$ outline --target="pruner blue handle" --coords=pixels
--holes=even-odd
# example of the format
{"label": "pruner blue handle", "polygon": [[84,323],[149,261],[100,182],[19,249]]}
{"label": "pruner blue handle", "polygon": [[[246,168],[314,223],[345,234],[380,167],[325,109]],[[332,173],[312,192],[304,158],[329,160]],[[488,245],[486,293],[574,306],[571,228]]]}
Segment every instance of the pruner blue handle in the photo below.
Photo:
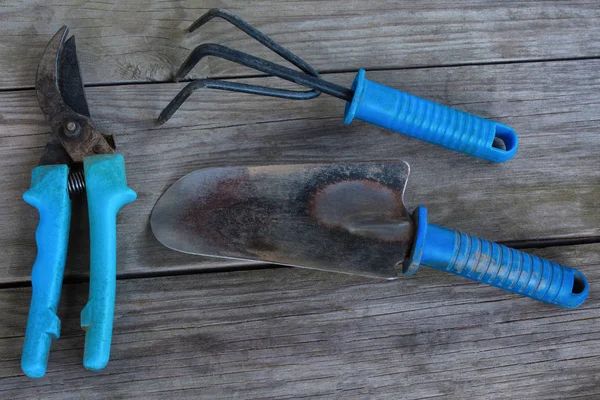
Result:
{"label": "pruner blue handle", "polygon": [[354,95],[352,101],[347,104],[344,123],[348,124],[355,118],[431,143],[472,156],[495,162],[507,161],[515,155],[518,145],[518,137],[514,130],[506,125],[492,121],[408,94],[366,79],[364,70],[359,70],[353,84]]}
{"label": "pruner blue handle", "polygon": [[57,339],[60,335],[60,322],[57,312],[65,266],[67,252],[71,213],[71,206],[67,187],[69,170],[67,165],[38,166],[33,170],[30,189],[23,194],[23,199],[28,203],[37,208],[39,213],[39,222],[36,232],[37,256],[31,273],[32,295],[21,362],[21,368],[26,375],[33,378],[42,377],[45,373],[52,339]]}
{"label": "pruner blue handle", "polygon": [[115,303],[116,281],[116,216],[120,208],[136,199],[136,193],[127,186],[124,161],[123,157],[119,153],[86,157],[84,161],[84,170],[89,213],[90,235],[90,276],[89,299],[81,314],[81,326],[86,332],[86,336],[84,352],[84,367],[91,370],[99,370],[105,367],[109,360],[112,337],[113,320]]}
{"label": "pruner blue handle", "polygon": [[582,304],[588,296],[589,286],[583,274],[577,270],[495,243],[456,231],[427,223],[427,210],[420,206],[413,215],[417,225],[417,233],[411,254],[403,266],[403,274],[412,275],[422,265],[458,275],[547,303],[568,308],[574,308]]}

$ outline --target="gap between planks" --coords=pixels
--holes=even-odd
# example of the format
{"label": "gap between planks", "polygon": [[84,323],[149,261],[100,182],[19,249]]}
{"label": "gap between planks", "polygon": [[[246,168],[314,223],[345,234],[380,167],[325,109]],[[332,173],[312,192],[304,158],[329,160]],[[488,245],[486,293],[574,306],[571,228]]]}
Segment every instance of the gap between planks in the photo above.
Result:
{"label": "gap between planks", "polygon": [[[369,72],[397,71],[408,70],[419,70],[441,68],[447,68],[500,65],[536,63],[565,62],[593,60],[600,60],[600,55],[596,56],[571,57],[563,58],[546,58],[534,59],[512,60],[498,60],[483,62],[475,62],[455,63],[420,66],[398,66],[362,68]],[[136,81],[95,82],[85,83],[84,87],[88,88],[136,85],[168,84],[171,83],[188,83],[198,79],[240,80],[262,78],[269,78],[273,77],[272,75],[260,73],[255,74],[237,75],[220,75],[208,76],[200,78],[188,78],[180,80],[176,82],[172,80]],[[351,73],[356,73],[357,69],[325,69],[316,71],[321,75],[329,75]],[[7,92],[34,90],[35,86],[22,86],[24,87],[4,88],[0,88],[0,93]]]}
{"label": "gap between planks", "polygon": [[[117,274],[117,280],[147,279],[152,278],[171,277],[203,274],[210,273],[218,273],[281,268],[295,268],[288,266],[257,261],[250,261],[242,264],[209,268],[202,266],[179,270],[164,270],[155,272],[151,271],[130,273]],[[600,243],[600,236],[593,237],[573,238],[545,239],[541,240],[501,241],[497,243],[520,250],[553,248],[557,248],[569,246],[581,246],[592,244]],[[19,280],[10,282],[0,282],[0,290],[5,289],[22,288],[31,286],[31,280]],[[84,276],[66,276],[63,281],[64,284],[70,284],[85,283],[89,281],[89,278]]]}

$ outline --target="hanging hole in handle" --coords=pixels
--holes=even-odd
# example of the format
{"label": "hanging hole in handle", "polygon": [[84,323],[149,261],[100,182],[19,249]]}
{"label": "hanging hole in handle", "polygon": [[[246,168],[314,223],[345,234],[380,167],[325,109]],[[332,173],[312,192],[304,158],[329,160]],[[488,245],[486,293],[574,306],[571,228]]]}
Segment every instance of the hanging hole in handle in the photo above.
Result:
{"label": "hanging hole in handle", "polygon": [[504,141],[500,138],[499,137],[495,137],[492,144],[492,147],[502,150],[506,151],[506,145]]}
{"label": "hanging hole in handle", "polygon": [[575,274],[573,283],[572,292],[574,294],[580,294],[585,291],[586,287],[586,283],[582,276],[578,274]]}
{"label": "hanging hole in handle", "polygon": [[517,144],[517,136],[513,129],[503,124],[497,123],[496,126],[496,131],[492,146],[494,148],[508,152],[509,152],[515,148]]}

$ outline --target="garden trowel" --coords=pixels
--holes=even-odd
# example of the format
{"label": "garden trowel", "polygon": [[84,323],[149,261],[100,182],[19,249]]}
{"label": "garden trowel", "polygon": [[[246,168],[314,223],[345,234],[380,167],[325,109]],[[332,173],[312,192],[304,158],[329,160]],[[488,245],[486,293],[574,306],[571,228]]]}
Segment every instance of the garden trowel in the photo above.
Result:
{"label": "garden trowel", "polygon": [[579,271],[514,249],[453,230],[428,223],[426,208],[418,207],[412,215],[404,206],[403,195],[409,172],[408,164],[401,161],[381,161],[375,162],[206,168],[194,172],[180,179],[167,190],[155,205],[151,218],[152,232],[162,244],[174,250],[197,255],[262,261],[292,266],[394,280],[399,273],[413,275],[421,265],[452,273],[548,303],[571,308],[579,306],[588,296],[588,282]]}

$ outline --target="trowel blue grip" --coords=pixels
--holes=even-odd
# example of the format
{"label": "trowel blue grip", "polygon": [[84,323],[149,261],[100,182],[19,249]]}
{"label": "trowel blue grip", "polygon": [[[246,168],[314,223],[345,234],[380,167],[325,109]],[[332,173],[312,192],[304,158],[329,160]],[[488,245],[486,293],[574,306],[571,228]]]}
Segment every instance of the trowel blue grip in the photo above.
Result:
{"label": "trowel blue grip", "polygon": [[67,187],[69,171],[67,165],[56,165],[52,166],[39,166],[32,171],[31,187],[22,195],[25,201],[38,209],[39,215],[39,223],[36,231],[37,255],[31,274],[32,290],[32,295],[21,362],[21,368],[26,375],[33,378],[41,378],[45,373],[52,339],[57,339],[60,335],[60,321],[57,314],[66,258],[71,214],[71,207]]}
{"label": "trowel blue grip", "polygon": [[81,326],[86,332],[84,352],[84,367],[91,370],[100,370],[106,366],[110,356],[116,288],[116,216],[120,208],[126,204],[136,199],[136,193],[127,186],[123,156],[117,154],[91,156],[84,159],[84,170],[89,213],[90,235],[90,276],[89,299],[81,314]]}
{"label": "trowel blue grip", "polygon": [[414,216],[417,223],[417,235],[409,263],[405,264],[405,274],[412,274],[421,265],[458,275],[547,303],[569,308],[574,308],[582,304],[588,296],[589,286],[583,274],[577,270],[495,243],[453,230],[427,223],[427,211],[420,206]]}
{"label": "trowel blue grip", "polygon": [[[364,70],[360,70],[353,83],[354,97],[346,106],[345,123],[348,124],[355,118],[431,143],[472,156],[495,162],[507,161],[515,155],[518,145],[518,138],[514,130],[506,125],[492,121],[433,102],[411,95],[366,79]],[[493,146],[495,138],[497,143],[503,142],[505,149]]]}

